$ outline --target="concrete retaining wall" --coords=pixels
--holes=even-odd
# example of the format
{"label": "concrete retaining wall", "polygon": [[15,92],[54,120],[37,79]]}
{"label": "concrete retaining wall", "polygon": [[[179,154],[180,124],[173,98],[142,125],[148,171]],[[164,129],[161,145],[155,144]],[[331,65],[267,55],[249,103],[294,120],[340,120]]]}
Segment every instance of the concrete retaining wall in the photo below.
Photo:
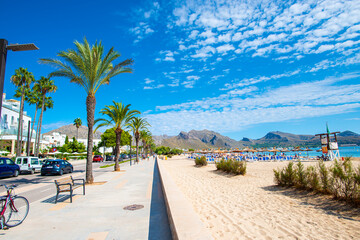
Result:
{"label": "concrete retaining wall", "polygon": [[211,235],[207,229],[206,229],[191,205],[177,186],[171,177],[166,170],[162,165],[162,160],[157,160],[157,165],[159,170],[167,211],[168,216],[172,233],[173,240],[208,240],[213,239]]}

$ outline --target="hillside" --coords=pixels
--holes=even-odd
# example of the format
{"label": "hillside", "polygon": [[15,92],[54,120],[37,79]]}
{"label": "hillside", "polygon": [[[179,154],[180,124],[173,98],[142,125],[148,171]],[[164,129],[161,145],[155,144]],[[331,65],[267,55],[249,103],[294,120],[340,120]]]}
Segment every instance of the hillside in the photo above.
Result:
{"label": "hillside", "polygon": [[192,129],[189,133],[181,132],[176,136],[163,139],[160,145],[168,146],[174,148],[174,147],[185,148],[223,148],[227,148],[242,147],[241,143],[228,137],[227,137],[215,132],[207,130],[197,131]]}
{"label": "hillside", "polygon": [[[74,137],[77,137],[77,128],[72,124],[69,124],[56,129],[52,130],[48,132],[44,133],[44,135],[50,135],[54,132],[58,132],[62,134],[66,134],[70,139]],[[80,126],[79,131],[79,135],[78,137],[81,139],[87,139],[88,133],[88,127],[86,126]],[[101,137],[102,132],[96,131],[94,134],[94,139],[100,139]]]}

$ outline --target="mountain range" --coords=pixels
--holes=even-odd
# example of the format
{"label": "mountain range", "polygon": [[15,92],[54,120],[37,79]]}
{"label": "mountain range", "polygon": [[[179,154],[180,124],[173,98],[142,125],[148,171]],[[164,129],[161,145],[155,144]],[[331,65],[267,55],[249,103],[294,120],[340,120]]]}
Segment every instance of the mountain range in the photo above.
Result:
{"label": "mountain range", "polygon": [[[182,148],[187,149],[191,148],[195,149],[214,148],[233,148],[254,147],[288,147],[292,146],[315,147],[320,146],[320,140],[318,136],[312,135],[300,135],[276,131],[267,133],[264,137],[257,139],[252,139],[245,137],[239,141],[235,140],[216,132],[208,130],[192,130],[188,132],[181,131],[177,136],[159,135],[161,136],[153,136],[154,141],[157,146],[167,146],[173,148]],[[351,131],[345,131],[337,134],[337,138],[339,145],[346,144],[353,144],[360,145],[360,135]],[[58,132],[62,134],[66,134],[69,138],[77,137],[77,129],[73,124],[69,124],[43,134],[46,135],[50,135],[54,132]],[[87,126],[80,126],[79,131],[79,139],[86,139],[88,130]],[[102,133],[98,131],[94,134],[94,139],[100,139]]]}
{"label": "mountain range", "polygon": [[[198,131],[196,130],[192,130],[188,132],[181,132],[176,136],[172,136],[162,135],[153,137],[157,146],[167,146],[173,148],[177,147],[189,149],[190,148],[196,149],[211,148],[240,148],[248,146],[249,147],[283,147],[298,146],[315,147],[320,146],[320,140],[318,136],[312,135],[300,135],[275,131],[267,133],[265,136],[259,139],[252,139],[244,137],[242,140],[238,141],[222,135],[216,132],[207,130]],[[337,139],[339,144],[353,144],[360,145],[360,135],[350,131],[345,131],[337,134]]]}

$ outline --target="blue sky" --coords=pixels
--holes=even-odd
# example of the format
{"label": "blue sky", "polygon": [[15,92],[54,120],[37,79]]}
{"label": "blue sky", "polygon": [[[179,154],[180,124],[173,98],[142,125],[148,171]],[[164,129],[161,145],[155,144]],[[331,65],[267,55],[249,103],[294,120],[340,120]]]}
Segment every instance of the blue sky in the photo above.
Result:
{"label": "blue sky", "polygon": [[[314,134],[324,132],[326,121],[332,131],[352,130],[360,134],[360,0],[284,1],[251,0],[245,1],[113,1],[21,1],[14,2],[2,1],[2,27],[0,38],[5,38],[11,43],[34,43],[41,49],[36,51],[8,53],[4,90],[8,98],[12,97],[15,89],[9,80],[16,68],[25,67],[38,78],[45,76],[53,70],[50,66],[38,64],[38,58],[55,58],[59,51],[74,48],[74,40],[82,41],[85,35],[91,44],[100,39],[107,49],[113,47],[123,55],[120,60],[134,58],[133,73],[120,75],[111,80],[110,85],[101,87],[97,93],[96,118],[101,108],[115,101],[132,104],[132,108],[140,110],[152,125],[151,129],[154,135],[164,134],[175,135],[182,131],[209,129],[239,140],[243,137],[260,138],[270,131],[281,131],[299,134]],[[45,132],[70,123],[79,116],[86,125],[85,90],[63,78],[54,78],[59,91],[51,95],[54,100],[54,108],[45,112],[43,124]],[[33,106],[27,106],[26,110],[32,116],[34,112]]]}

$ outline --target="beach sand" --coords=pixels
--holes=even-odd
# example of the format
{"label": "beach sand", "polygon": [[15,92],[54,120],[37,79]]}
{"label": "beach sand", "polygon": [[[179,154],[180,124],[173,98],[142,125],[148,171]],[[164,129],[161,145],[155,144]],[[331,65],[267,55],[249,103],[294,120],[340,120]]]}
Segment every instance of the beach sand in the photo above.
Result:
{"label": "beach sand", "polygon": [[[189,201],[200,218],[215,239],[339,239],[359,239],[360,233],[360,209],[351,207],[343,202],[334,200],[329,196],[318,195],[304,191],[295,190],[291,188],[281,188],[274,185],[273,169],[284,167],[288,162],[256,162],[247,164],[247,175],[241,176],[227,175],[216,170],[214,164],[199,168],[194,166],[194,161],[181,156],[175,156],[162,162],[166,169]],[[304,162],[305,166],[317,163],[311,162]]]}

